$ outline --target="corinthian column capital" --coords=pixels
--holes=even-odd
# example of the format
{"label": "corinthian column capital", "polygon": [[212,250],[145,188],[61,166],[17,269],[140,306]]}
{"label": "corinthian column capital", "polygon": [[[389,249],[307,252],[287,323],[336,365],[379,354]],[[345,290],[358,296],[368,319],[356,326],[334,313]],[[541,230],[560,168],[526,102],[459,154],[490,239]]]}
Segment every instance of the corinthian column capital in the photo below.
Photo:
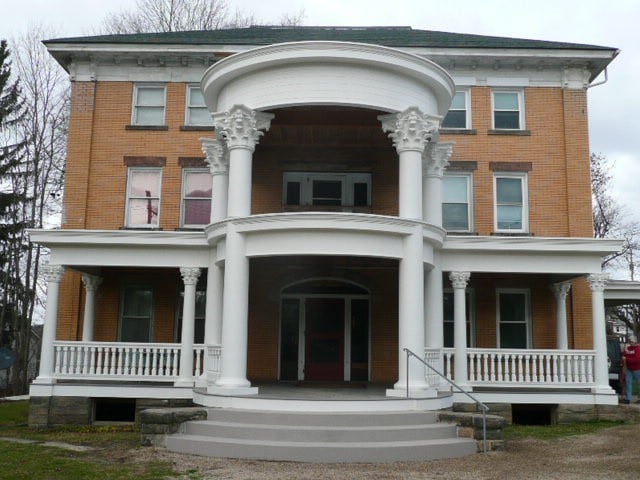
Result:
{"label": "corinthian column capital", "polygon": [[205,153],[206,157],[205,162],[209,165],[210,173],[213,175],[228,175],[229,157],[229,153],[227,148],[225,142],[217,138],[200,138],[203,153]]}
{"label": "corinthian column capital", "polygon": [[459,271],[455,272],[450,272],[449,277],[451,282],[454,289],[465,289],[468,283],[470,276],[470,272],[464,272]]}
{"label": "corinthian column capital", "polygon": [[47,282],[54,282],[58,283],[61,282],[65,271],[65,267],[61,265],[55,265],[49,264],[44,267],[44,272],[45,278]]}
{"label": "corinthian column capital", "polygon": [[430,142],[423,153],[423,175],[429,177],[442,177],[445,169],[449,165],[449,160],[453,152],[453,148],[456,142]]}
{"label": "corinthian column capital", "polygon": [[96,292],[103,280],[102,277],[100,277],[84,273],[82,276],[82,281],[87,291]]}
{"label": "corinthian column capital", "polygon": [[597,273],[595,274],[591,274],[587,276],[587,280],[589,283],[590,287],[593,292],[603,292],[605,288],[607,282],[609,278],[609,274],[605,273]]}
{"label": "corinthian column capital", "polygon": [[561,301],[564,301],[571,287],[571,283],[567,282],[554,283],[556,284],[551,285],[551,288],[556,298]]}
{"label": "corinthian column capital", "polygon": [[405,151],[416,151],[423,152],[427,144],[431,139],[433,135],[437,133],[441,119],[435,116],[424,114],[418,107],[411,107],[401,113],[378,116],[378,119],[381,121],[383,130],[388,133],[398,153]]}
{"label": "corinthian column capital", "polygon": [[234,105],[230,110],[213,114],[214,125],[219,138],[223,138],[229,150],[240,148],[249,150],[253,152],[255,147],[263,133],[261,130],[268,130],[274,115],[256,111],[250,109],[244,105]]}
{"label": "corinthian column capital", "polygon": [[193,285],[197,284],[201,271],[201,269],[196,267],[181,267],[180,271],[183,281],[185,285]]}

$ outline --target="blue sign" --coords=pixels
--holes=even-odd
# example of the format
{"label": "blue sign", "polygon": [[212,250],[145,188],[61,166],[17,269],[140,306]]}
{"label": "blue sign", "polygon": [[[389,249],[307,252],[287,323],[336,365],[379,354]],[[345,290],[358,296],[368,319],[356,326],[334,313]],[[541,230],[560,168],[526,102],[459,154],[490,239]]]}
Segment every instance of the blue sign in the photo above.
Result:
{"label": "blue sign", "polygon": [[0,347],[0,370],[4,369],[8,369],[15,362],[16,358],[16,353],[13,351],[5,347]]}

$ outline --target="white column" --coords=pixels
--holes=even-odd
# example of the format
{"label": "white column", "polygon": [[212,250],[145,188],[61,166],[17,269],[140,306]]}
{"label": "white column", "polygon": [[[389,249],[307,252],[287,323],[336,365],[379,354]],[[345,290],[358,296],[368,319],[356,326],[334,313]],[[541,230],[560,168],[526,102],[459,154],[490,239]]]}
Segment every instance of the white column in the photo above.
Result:
{"label": "white column", "polygon": [[225,141],[229,154],[228,198],[227,213],[228,217],[242,217],[249,216],[251,212],[251,190],[252,168],[252,156],[263,130],[268,130],[272,119],[275,115],[254,111],[243,105],[234,105],[229,111],[213,114],[214,124],[218,135]]}
{"label": "white column", "polygon": [[439,254],[434,251],[434,268],[425,272],[424,299],[425,323],[425,344],[427,348],[440,350],[438,363],[432,364],[439,372],[444,373],[443,352],[442,354],[444,332],[443,323],[443,293],[442,272],[440,264]]}
{"label": "white column", "polygon": [[218,378],[219,358],[218,348],[221,346],[222,326],[223,302],[223,293],[224,277],[223,268],[215,262],[215,255],[212,254],[212,259],[209,264],[207,278],[207,280],[204,343],[205,341],[205,366],[206,376],[205,381],[198,386],[213,385]]}
{"label": "white column", "polygon": [[43,270],[48,284],[45,317],[43,328],[39,375],[32,383],[41,384],[49,384],[54,383],[53,377],[55,356],[54,343],[56,336],[59,295],[59,288],[64,274],[65,268],[60,265],[49,265]]}
{"label": "white column", "polygon": [[466,325],[466,287],[470,276],[470,272],[450,272],[449,276],[454,290],[454,379],[455,383],[462,387],[466,386],[468,381]]}
{"label": "white column", "polygon": [[202,149],[206,156],[206,161],[209,165],[210,171],[212,175],[212,205],[210,217],[210,222],[214,223],[227,218],[228,189],[229,152],[224,141],[218,138],[214,139],[205,138],[201,138]]}
{"label": "white column", "polygon": [[568,337],[567,318],[566,299],[571,286],[571,284],[567,282],[553,284],[551,287],[556,299],[556,318],[557,340],[557,350],[568,350]]}
{"label": "white column", "polygon": [[94,340],[95,312],[96,294],[100,284],[102,283],[102,278],[84,273],[81,278],[85,288],[85,298],[83,324],[82,342],[89,342]]}
{"label": "white column", "polygon": [[595,386],[594,391],[597,393],[615,393],[610,387],[608,379],[608,363],[606,337],[606,324],[604,302],[604,291],[609,275],[604,273],[599,273],[586,276],[592,292],[592,311],[593,317],[592,321],[593,339],[593,347],[595,351],[595,357],[594,374]]}
{"label": "white column", "polygon": [[442,228],[442,180],[445,169],[453,152],[454,142],[431,142],[425,150],[423,157],[423,214],[425,222]]}
{"label": "white column", "polygon": [[173,385],[183,387],[192,387],[194,383],[193,373],[195,317],[196,293],[198,280],[201,272],[199,268],[187,267],[182,267],[180,271],[184,284],[184,289],[181,338],[181,350],[179,366],[179,377]]}
{"label": "white column", "polygon": [[403,218],[422,220],[422,156],[426,146],[439,127],[439,118],[422,113],[417,107],[411,107],[401,113],[379,116],[384,131],[389,132],[389,136],[392,140],[399,156],[399,216]]}
{"label": "white column", "polygon": [[[223,287],[221,344],[222,350],[220,374],[214,384],[207,387],[208,392],[225,395],[256,394],[258,389],[252,388],[246,377],[247,367],[248,335],[248,307],[249,261],[245,253],[245,237],[237,232],[233,222],[228,222],[225,243],[225,259]],[[274,115],[253,111],[242,105],[235,105],[227,112],[213,114],[215,128],[220,138],[224,140],[229,153],[229,168],[227,217],[231,218],[236,217],[245,217],[251,215],[251,198],[252,156],[263,129],[267,130]]]}

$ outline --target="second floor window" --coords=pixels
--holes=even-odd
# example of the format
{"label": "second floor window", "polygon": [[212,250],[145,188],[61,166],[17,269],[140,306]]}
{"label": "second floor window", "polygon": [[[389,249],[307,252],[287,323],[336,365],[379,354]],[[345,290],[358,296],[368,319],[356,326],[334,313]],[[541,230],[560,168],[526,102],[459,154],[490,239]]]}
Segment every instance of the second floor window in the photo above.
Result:
{"label": "second floor window", "polygon": [[441,127],[447,129],[470,129],[468,99],[468,91],[457,91],[454,96],[450,107],[442,123]]}
{"label": "second floor window", "polygon": [[143,126],[159,126],[165,124],[165,85],[141,84],[137,84],[134,89],[132,124]]}
{"label": "second floor window", "polygon": [[471,185],[471,176],[467,174],[447,174],[443,178],[442,210],[443,228],[448,231],[470,231],[472,223],[471,216],[472,209],[471,194],[472,190]]}
{"label": "second floor window", "polygon": [[371,175],[367,173],[335,173],[313,172],[286,172],[284,176],[283,201],[286,206],[331,206],[354,207],[368,207],[371,203]]}
{"label": "second floor window", "polygon": [[127,190],[126,221],[126,226],[130,228],[157,228],[159,224],[160,194],[161,190],[162,168],[149,168],[145,167],[133,168],[129,169]]}
{"label": "second floor window", "polygon": [[209,126],[213,125],[213,121],[209,111],[206,106],[202,92],[199,86],[195,85],[189,85],[187,88],[187,100],[186,125],[191,126]]}
{"label": "second floor window", "polygon": [[210,223],[211,202],[212,190],[212,178],[208,169],[183,169],[183,176],[182,201],[182,227],[201,227]]}
{"label": "second floor window", "polygon": [[494,178],[495,196],[495,228],[497,232],[503,232],[526,233],[528,229],[527,175],[525,174],[496,174]]}
{"label": "second floor window", "polygon": [[524,122],[523,95],[522,91],[493,91],[493,119],[494,129],[499,130],[520,130],[524,129]]}

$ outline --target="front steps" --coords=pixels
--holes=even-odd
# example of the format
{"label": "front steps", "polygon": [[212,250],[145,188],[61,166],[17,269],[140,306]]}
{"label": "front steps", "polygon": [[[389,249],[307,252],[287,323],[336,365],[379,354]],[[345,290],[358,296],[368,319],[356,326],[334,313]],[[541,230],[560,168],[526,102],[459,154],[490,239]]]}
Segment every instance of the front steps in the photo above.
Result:
{"label": "front steps", "polygon": [[166,447],[169,451],[215,457],[330,463],[347,462],[382,462],[427,460],[465,456],[476,452],[477,446],[473,439],[457,437],[455,425],[438,422],[436,413],[427,411],[326,413],[286,412],[228,409],[208,409],[208,420],[190,421],[182,425],[181,433],[167,436]]}

